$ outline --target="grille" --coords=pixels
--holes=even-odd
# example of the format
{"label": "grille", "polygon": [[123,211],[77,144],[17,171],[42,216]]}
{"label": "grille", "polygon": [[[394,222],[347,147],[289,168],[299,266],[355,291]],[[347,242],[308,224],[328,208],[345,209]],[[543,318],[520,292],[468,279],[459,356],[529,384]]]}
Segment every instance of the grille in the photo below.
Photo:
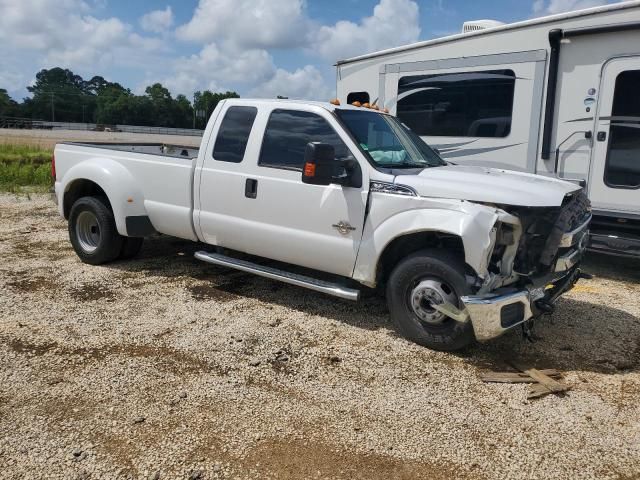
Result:
{"label": "grille", "polygon": [[522,220],[523,232],[515,262],[515,270],[523,274],[543,273],[549,271],[554,264],[557,256],[560,242],[563,234],[574,229],[583,223],[590,213],[590,203],[583,190],[567,195],[560,207],[536,208],[528,208],[513,212]]}
{"label": "grille", "polygon": [[564,233],[568,232],[576,228],[584,222],[589,214],[590,208],[590,202],[582,189],[573,195],[566,196],[559,214],[548,236],[543,250],[540,257],[540,263],[545,266],[551,266],[555,259],[561,239]]}

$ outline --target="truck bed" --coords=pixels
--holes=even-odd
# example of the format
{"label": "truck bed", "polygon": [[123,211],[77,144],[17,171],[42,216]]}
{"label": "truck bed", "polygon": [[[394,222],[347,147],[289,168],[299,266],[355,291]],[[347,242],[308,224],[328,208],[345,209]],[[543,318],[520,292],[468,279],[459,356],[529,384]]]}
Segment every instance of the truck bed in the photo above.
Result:
{"label": "truck bed", "polygon": [[84,146],[92,148],[96,148],[154,155],[158,155],[182,158],[193,158],[198,157],[199,147],[186,146],[161,143],[120,143],[98,142],[64,142],[64,144],[73,145]]}
{"label": "truck bed", "polygon": [[[112,205],[120,205],[123,199],[131,198],[131,202],[124,202],[123,211],[117,212],[118,228],[122,235],[126,230],[122,221],[128,216],[146,215],[157,232],[187,239],[196,240],[192,219],[193,207],[193,177],[199,149],[186,146],[155,143],[92,143],[69,142],[58,144],[55,150],[56,167],[58,180],[79,175],[90,180],[99,185],[106,185],[111,189],[106,192]],[[118,172],[117,176],[101,177],[107,171]]]}

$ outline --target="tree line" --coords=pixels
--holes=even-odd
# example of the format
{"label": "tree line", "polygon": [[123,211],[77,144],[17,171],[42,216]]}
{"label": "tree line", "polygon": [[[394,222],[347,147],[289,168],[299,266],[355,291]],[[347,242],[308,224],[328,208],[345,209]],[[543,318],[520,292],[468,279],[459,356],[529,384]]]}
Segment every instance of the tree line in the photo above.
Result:
{"label": "tree line", "polygon": [[70,70],[57,67],[38,71],[34,84],[26,88],[33,96],[24,98],[21,103],[15,101],[8,94],[6,89],[0,88],[0,116],[28,118],[34,120],[93,123],[108,125],[120,124],[180,128],[204,128],[211,113],[220,100],[227,98],[239,98],[238,93],[231,91],[214,93],[208,90],[195,92],[193,101],[181,94],[174,97],[160,82],[146,87],[144,95],[136,95],[118,83],[108,81],[101,76],[94,76],[87,81]]}

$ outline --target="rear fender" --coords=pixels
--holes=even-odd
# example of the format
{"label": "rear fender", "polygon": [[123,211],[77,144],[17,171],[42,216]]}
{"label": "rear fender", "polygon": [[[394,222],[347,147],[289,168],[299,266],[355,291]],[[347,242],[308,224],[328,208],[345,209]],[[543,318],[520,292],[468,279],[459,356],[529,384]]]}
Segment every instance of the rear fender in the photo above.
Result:
{"label": "rear fender", "polygon": [[107,196],[112,208],[118,232],[122,235],[127,235],[126,216],[148,216],[144,204],[144,196],[136,181],[129,170],[121,164],[111,159],[103,157],[93,157],[76,164],[67,171],[56,187],[61,211],[64,204],[64,196],[70,189],[74,182],[81,180],[88,180],[93,182],[103,189]]}

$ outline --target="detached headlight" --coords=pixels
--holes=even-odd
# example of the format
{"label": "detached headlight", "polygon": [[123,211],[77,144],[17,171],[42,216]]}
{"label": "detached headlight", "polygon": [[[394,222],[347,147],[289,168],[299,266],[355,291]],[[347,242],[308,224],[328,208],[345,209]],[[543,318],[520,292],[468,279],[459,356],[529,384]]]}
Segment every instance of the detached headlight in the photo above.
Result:
{"label": "detached headlight", "polygon": [[371,181],[370,184],[370,191],[372,192],[392,194],[398,195],[409,196],[418,196],[416,191],[412,188],[408,186],[399,184],[389,183],[390,182]]}

